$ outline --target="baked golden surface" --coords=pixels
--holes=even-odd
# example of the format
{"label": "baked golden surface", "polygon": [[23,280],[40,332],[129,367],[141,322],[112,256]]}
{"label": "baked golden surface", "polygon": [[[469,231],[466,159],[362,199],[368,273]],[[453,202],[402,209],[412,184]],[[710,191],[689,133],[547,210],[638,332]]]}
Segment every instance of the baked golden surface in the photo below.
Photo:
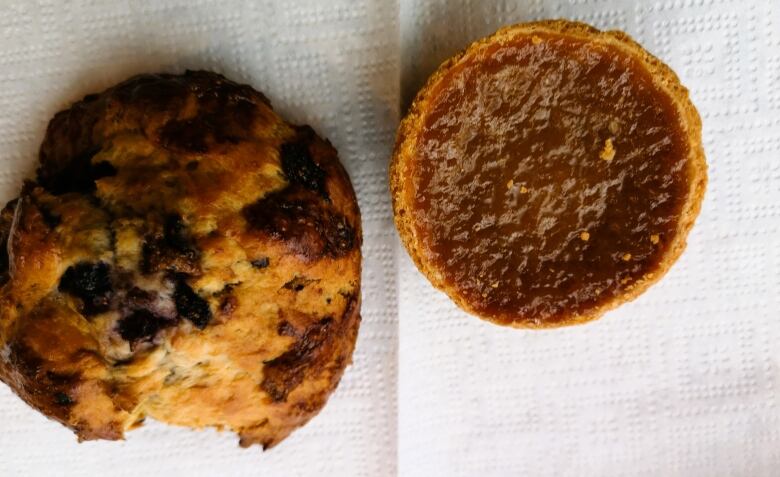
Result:
{"label": "baked golden surface", "polygon": [[306,126],[293,126],[278,117],[263,94],[213,73],[189,71],[182,75],[139,75],[97,95],[89,95],[52,119],[41,148],[37,180],[26,183],[18,199],[7,204],[0,217],[0,234],[6,247],[0,255],[0,378],[30,405],[74,430],[80,439],[122,439],[125,431],[139,425],[146,416],[175,425],[227,429],[239,433],[241,445],[273,446],[320,411],[350,361],[360,321],[361,220],[353,189],[333,147]]}
{"label": "baked golden surface", "polygon": [[440,66],[420,91],[399,128],[390,174],[395,221],[403,242],[421,272],[465,310],[501,325],[537,328],[583,323],[642,293],[668,270],[685,247],[686,237],[698,213],[707,181],[699,116],[674,72],[622,32],[601,32],[585,24],[560,20],[513,25],[475,43]]}

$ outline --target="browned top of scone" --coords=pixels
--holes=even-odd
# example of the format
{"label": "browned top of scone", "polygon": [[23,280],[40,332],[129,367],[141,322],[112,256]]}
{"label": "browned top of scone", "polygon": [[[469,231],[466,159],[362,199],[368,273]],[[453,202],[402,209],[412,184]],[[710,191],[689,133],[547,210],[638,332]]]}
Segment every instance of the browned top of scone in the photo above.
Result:
{"label": "browned top of scone", "polygon": [[140,75],[78,102],[52,119],[41,147],[38,174],[0,214],[0,235],[7,247],[0,256],[0,377],[31,405],[75,430],[81,439],[116,439],[146,416],[177,425],[225,428],[240,433],[242,444],[274,445],[320,410],[350,360],[360,319],[361,220],[353,189],[333,147],[307,126],[291,126],[276,114],[263,94],[213,73],[189,71],[182,75]]}
{"label": "browned top of scone", "polygon": [[525,327],[549,327],[581,322],[598,317],[603,311],[638,295],[665,272],[680,253],[700,205],[706,178],[699,117],[674,73],[621,32],[601,32],[578,22],[557,21],[515,25],[479,41],[441,66],[418,95],[399,132],[391,174],[396,221],[403,240],[420,269],[463,308],[496,323]]}

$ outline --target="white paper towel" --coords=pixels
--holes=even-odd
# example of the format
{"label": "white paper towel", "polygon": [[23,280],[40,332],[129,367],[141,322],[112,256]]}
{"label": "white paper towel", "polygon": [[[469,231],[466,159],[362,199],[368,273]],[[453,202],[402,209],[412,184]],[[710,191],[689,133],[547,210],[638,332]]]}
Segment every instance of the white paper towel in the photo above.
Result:
{"label": "white paper towel", "polygon": [[780,1],[716,0],[634,1],[617,0],[427,1],[401,0],[403,95],[407,101],[439,62],[502,25],[531,19],[563,17],[626,31],[677,71],[702,115],[710,181],[702,213],[689,239],[688,249],[669,274],[646,294],[595,323],[569,329],[538,332],[504,329],[465,315],[428,284],[399,249],[400,294],[399,441],[400,473],[405,476],[602,476],[625,475],[668,476],[780,476],[780,147]]}
{"label": "white paper towel", "polygon": [[237,81],[250,83],[269,97],[276,109],[290,120],[309,124],[333,142],[352,177],[362,210],[364,231],[363,321],[354,358],[339,387],[319,416],[271,451],[263,453],[259,448],[239,449],[236,436],[208,431],[198,432],[151,423],[128,434],[127,442],[91,442],[78,445],[71,432],[27,407],[4,386],[0,385],[0,476],[311,476],[380,476],[396,474],[396,391],[397,309],[391,214],[386,195],[386,162],[398,117],[399,66],[397,4],[380,0],[283,1],[74,1],[0,1],[0,199],[10,199],[17,191],[23,177],[33,172],[45,126],[53,114],[88,92],[96,92],[137,73],[203,68],[218,71]]}
{"label": "white paper towel", "polygon": [[[97,442],[78,444],[67,430],[37,414],[0,385],[0,476],[182,475],[339,476],[450,476],[559,475],[768,476],[780,473],[780,351],[780,145],[780,4],[775,0],[685,0],[646,2],[622,0],[400,0],[388,0],[270,1],[89,1],[75,2],[0,0],[0,199],[9,199],[35,167],[37,149],[50,116],[84,94],[98,91],[136,73],[206,67],[261,89],[286,118],[313,126],[336,145],[357,189],[365,226],[363,320],[353,365],[321,415],[270,452],[238,449],[234,436],[209,431],[197,432],[150,423],[121,443]],[[677,70],[702,114],[711,181],[702,214],[690,238],[687,252],[666,278],[638,300],[584,327],[541,332],[508,330],[465,315],[423,280],[396,239],[386,188],[386,167],[399,110],[440,61],[505,23],[552,17],[578,18],[604,28],[624,29]]]}

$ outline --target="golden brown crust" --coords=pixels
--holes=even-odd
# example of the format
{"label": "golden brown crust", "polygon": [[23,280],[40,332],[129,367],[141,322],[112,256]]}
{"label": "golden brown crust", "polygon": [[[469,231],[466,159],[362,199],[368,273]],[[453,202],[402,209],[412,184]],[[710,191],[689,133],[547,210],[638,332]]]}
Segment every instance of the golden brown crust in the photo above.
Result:
{"label": "golden brown crust", "polygon": [[0,260],[0,378],[33,407],[73,429],[81,439],[120,439],[147,416],[175,425],[229,429],[239,434],[241,445],[273,446],[320,411],[349,363],[360,322],[361,221],[354,191],[333,147],[306,126],[291,126],[275,113],[262,93],[213,73],[189,71],[182,75],[138,75],[98,95],[90,95],[53,118],[41,147],[39,175],[0,214],[0,238],[7,247]]}
{"label": "golden brown crust", "polygon": [[658,88],[668,94],[680,115],[680,121],[689,144],[687,161],[688,191],[676,232],[656,271],[635,282],[632,287],[614,299],[610,300],[582,315],[572,314],[556,322],[516,320],[501,320],[486,316],[479,317],[496,323],[521,328],[544,328],[578,324],[599,318],[603,313],[637,297],[664,275],[684,250],[687,236],[699,212],[707,184],[707,167],[701,140],[701,122],[698,112],[690,101],[688,91],[669,67],[645,50],[625,33],[618,31],[600,31],[586,24],[564,20],[549,20],[514,25],[503,28],[492,35],[477,41],[460,53],[445,61],[430,77],[418,93],[398,130],[389,175],[395,222],[404,245],[418,268],[435,287],[445,292],[459,307],[472,314],[480,316],[473,306],[458,293],[456,289],[445,281],[443,275],[425,258],[420,237],[413,223],[413,193],[408,180],[413,166],[414,152],[425,117],[430,108],[436,87],[452,68],[489,45],[504,44],[520,37],[543,33],[568,37],[606,45],[615,48],[636,59],[648,70]]}

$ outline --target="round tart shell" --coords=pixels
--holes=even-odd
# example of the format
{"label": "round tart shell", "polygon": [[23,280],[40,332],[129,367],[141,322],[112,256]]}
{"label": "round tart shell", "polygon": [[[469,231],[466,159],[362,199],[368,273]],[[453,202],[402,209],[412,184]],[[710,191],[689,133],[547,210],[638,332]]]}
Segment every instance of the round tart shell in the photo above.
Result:
{"label": "round tart shell", "polygon": [[[470,313],[498,324],[521,328],[550,328],[584,323],[598,318],[608,311],[639,296],[666,273],[684,250],[687,236],[700,210],[707,183],[707,167],[701,141],[701,123],[700,116],[690,100],[688,91],[669,67],[645,50],[625,33],[618,31],[601,31],[582,23],[563,20],[552,20],[513,25],[503,28],[490,36],[475,42],[463,51],[443,63],[430,77],[416,96],[406,116],[399,125],[389,176],[395,223],[403,243],[417,267],[435,287],[444,292],[461,308]],[[686,163],[687,194],[681,210],[675,233],[666,239],[670,242],[652,274],[647,274],[634,282],[632,287],[582,313],[571,312],[552,322],[530,320],[509,312],[491,316],[482,315],[444,276],[443,272],[425,256],[421,234],[417,230],[414,221],[415,212],[414,192],[410,179],[416,158],[416,149],[426,118],[435,100],[433,94],[451,69],[487,46],[508,44],[519,38],[532,36],[536,34],[550,34],[611,47],[639,61],[650,75],[655,86],[669,97],[679,115],[682,132],[688,143],[688,155]]]}

